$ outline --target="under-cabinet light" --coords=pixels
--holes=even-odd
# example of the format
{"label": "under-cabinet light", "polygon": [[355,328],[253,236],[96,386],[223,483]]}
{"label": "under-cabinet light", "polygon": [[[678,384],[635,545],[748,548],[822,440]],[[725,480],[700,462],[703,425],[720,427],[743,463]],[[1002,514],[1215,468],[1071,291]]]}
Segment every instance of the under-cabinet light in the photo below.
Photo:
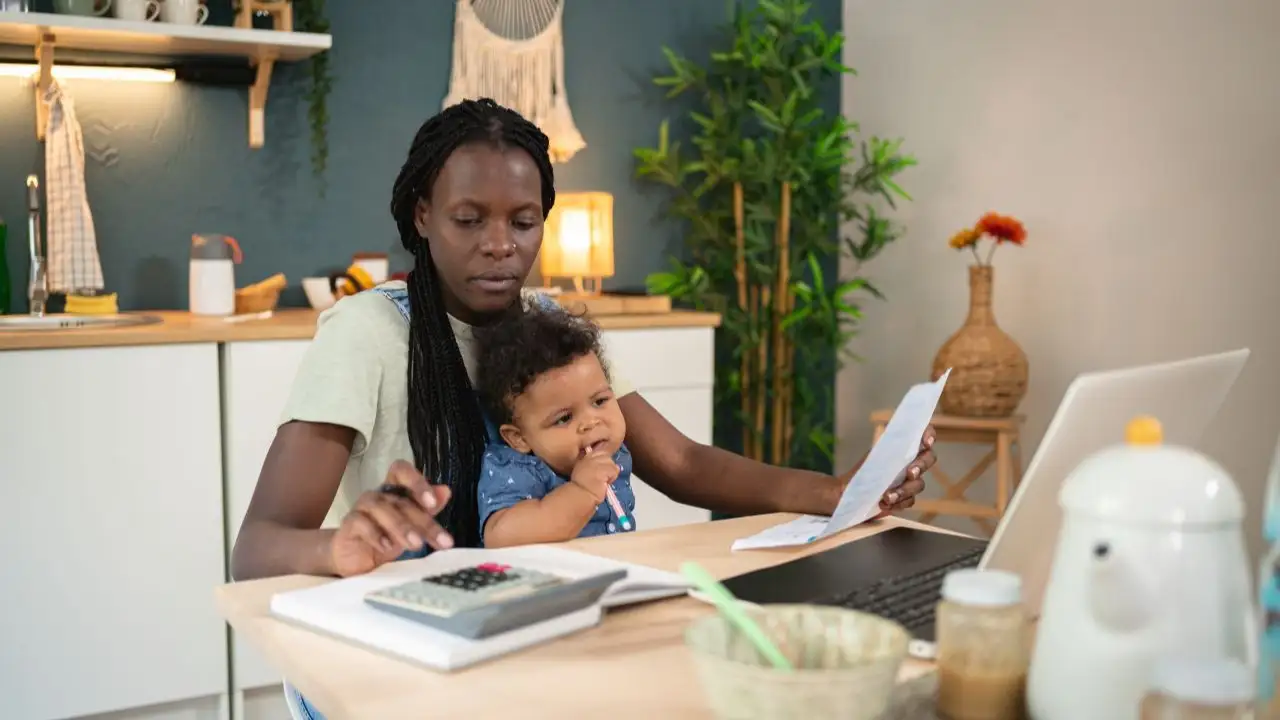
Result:
{"label": "under-cabinet light", "polygon": [[[52,76],[58,80],[103,80],[129,82],[171,83],[176,80],[175,70],[131,67],[56,65],[52,69]],[[39,72],[38,65],[17,63],[0,63],[0,76],[27,78],[35,78]]]}

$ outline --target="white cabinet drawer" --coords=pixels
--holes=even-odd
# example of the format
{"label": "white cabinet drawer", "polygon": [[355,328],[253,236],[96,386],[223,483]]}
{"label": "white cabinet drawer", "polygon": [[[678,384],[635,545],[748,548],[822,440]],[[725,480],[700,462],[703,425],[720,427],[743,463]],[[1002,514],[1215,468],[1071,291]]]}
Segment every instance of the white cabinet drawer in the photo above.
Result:
{"label": "white cabinet drawer", "polygon": [[[649,403],[681,432],[696,442],[708,444],[712,441],[712,389],[707,387],[690,389],[641,390],[641,394]],[[633,475],[632,484],[636,499],[635,513],[638,529],[648,530],[707,521],[711,518],[709,511],[675,502],[644,482],[642,478]]]}
{"label": "white cabinet drawer", "polygon": [[0,526],[0,548],[6,549],[0,583],[0,718],[33,720],[76,717],[221,695],[227,688],[226,628],[214,609],[212,589],[223,581],[223,509],[217,347],[211,343],[0,352],[0,377],[6,378],[6,412],[0,415],[0,469],[8,512]]}
{"label": "white cabinet drawer", "polygon": [[713,384],[714,362],[714,328],[688,328],[608,330],[602,334],[607,360],[616,374],[626,379],[638,390],[687,387],[708,387]]}
{"label": "white cabinet drawer", "polygon": [[[265,457],[272,442],[298,367],[310,344],[310,340],[285,340],[279,341],[235,342],[223,345],[221,355],[224,404],[224,452],[226,463],[226,533],[229,551],[234,543],[250,501]],[[279,684],[281,677],[257,651],[231,631],[233,687],[238,690]]]}

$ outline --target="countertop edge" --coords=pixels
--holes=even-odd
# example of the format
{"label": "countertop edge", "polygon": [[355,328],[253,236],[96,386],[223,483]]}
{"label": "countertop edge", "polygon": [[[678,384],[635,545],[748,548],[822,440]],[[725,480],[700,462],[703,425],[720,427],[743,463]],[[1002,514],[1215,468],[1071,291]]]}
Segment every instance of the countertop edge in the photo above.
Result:
{"label": "countertop edge", "polygon": [[[163,322],[151,325],[102,329],[92,328],[37,331],[0,331],[0,351],[146,346],[157,345],[296,340],[307,340],[313,337],[319,312],[311,309],[289,308],[278,310],[271,318],[228,322],[223,318],[194,316],[184,311],[142,311],[123,314],[159,316]],[[591,318],[604,330],[645,329],[716,328],[721,324],[720,314],[681,310],[673,310],[665,313],[606,315]]]}

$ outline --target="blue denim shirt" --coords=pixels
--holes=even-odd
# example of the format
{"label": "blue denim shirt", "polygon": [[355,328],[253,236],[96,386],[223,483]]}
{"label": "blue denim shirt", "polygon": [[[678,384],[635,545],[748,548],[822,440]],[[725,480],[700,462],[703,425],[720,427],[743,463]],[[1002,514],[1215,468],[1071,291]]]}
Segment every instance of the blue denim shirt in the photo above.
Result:
{"label": "blue denim shirt", "polygon": [[[479,520],[483,539],[483,527],[490,515],[528,499],[541,499],[557,488],[569,482],[568,478],[559,475],[543,460],[534,455],[521,453],[499,440],[490,444],[484,455],[478,487]],[[614,461],[620,468],[619,477],[612,483],[612,488],[630,523],[628,528],[623,528],[615,512],[608,502],[602,502],[581,532],[578,537],[599,536],[635,530],[634,508],[635,498],[630,481],[633,459],[624,444],[614,456]]]}

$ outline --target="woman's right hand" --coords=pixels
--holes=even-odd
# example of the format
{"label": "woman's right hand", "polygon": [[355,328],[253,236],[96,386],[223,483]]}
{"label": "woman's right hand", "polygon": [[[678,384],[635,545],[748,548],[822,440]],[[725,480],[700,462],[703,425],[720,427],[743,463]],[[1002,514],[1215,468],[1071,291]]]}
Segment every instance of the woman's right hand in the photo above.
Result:
{"label": "woman's right hand", "polygon": [[424,543],[436,549],[446,549],[453,546],[453,538],[433,519],[450,499],[449,487],[432,485],[409,462],[397,461],[390,466],[383,487],[363,493],[331,539],[330,554],[335,574],[344,577],[366,573],[398,557],[407,550],[420,550]]}

